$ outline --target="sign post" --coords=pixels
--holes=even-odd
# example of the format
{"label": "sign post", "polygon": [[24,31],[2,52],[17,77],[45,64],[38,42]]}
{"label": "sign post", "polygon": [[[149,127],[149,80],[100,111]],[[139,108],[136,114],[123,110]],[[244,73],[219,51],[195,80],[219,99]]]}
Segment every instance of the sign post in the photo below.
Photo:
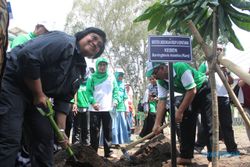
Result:
{"label": "sign post", "polygon": [[173,71],[173,62],[182,61],[183,61],[187,62],[192,60],[192,50],[191,41],[190,37],[178,36],[149,36],[149,60],[153,62],[169,62],[169,79],[168,77],[169,81],[170,103],[170,109],[171,137],[171,165],[172,167],[176,167],[176,130],[175,115],[174,94],[174,87],[173,80],[174,82]]}

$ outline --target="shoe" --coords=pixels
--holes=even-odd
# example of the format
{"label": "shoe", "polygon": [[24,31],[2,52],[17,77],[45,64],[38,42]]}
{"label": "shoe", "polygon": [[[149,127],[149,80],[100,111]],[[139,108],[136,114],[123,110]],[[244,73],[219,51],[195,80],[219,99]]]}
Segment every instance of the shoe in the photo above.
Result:
{"label": "shoe", "polygon": [[115,148],[118,149],[122,147],[118,144],[115,144]]}
{"label": "shoe", "polygon": [[117,155],[114,154],[112,150],[109,154],[104,156],[106,158],[117,159],[118,158]]}
{"label": "shoe", "polygon": [[226,157],[230,157],[239,156],[242,154],[237,150],[235,151],[226,152],[223,156],[223,154],[220,156]]}
{"label": "shoe", "polygon": [[205,148],[201,147],[195,146],[194,149],[194,151],[198,153],[199,154],[201,154],[203,149]]}
{"label": "shoe", "polygon": [[192,160],[190,159],[178,157],[177,160],[177,164],[180,165],[191,165],[192,164]]}

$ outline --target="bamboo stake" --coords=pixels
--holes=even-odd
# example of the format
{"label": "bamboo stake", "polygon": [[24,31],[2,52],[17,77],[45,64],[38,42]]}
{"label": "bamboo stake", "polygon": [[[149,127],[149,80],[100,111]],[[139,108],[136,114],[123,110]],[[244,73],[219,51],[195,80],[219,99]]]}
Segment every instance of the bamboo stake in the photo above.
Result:
{"label": "bamboo stake", "polygon": [[249,85],[250,85],[250,74],[243,70],[238,65],[234,63],[224,56],[222,55],[221,54],[218,58],[219,62],[226,67],[231,71],[241,78],[241,79]]}

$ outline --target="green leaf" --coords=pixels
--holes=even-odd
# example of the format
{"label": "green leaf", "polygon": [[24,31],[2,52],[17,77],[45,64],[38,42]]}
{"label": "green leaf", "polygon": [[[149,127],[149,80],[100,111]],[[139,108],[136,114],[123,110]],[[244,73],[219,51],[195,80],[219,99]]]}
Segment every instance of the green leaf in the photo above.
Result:
{"label": "green leaf", "polygon": [[228,0],[228,2],[226,3],[230,4],[230,3],[237,8],[244,10],[250,10],[250,1],[248,0]]}
{"label": "green leaf", "polygon": [[164,15],[164,12],[161,10],[159,11],[152,16],[148,25],[148,31],[152,30],[153,29],[159,24],[161,20]]}
{"label": "green leaf", "polygon": [[201,7],[202,3],[203,5],[204,0],[197,0],[196,5],[195,3],[194,9]]}
{"label": "green leaf", "polygon": [[177,7],[190,5],[191,4],[196,1],[198,0],[178,0],[174,2],[173,1],[172,5]]}
{"label": "green leaf", "polygon": [[226,27],[225,26],[224,19],[225,11],[224,13],[224,8],[220,5],[218,8],[218,24],[220,31],[223,36],[228,36],[228,32]]}
{"label": "green leaf", "polygon": [[229,30],[228,39],[235,47],[236,48],[242,51],[244,50],[244,49],[239,40],[235,34],[234,30],[232,28],[232,24],[228,16],[226,14],[224,18],[225,22],[225,25],[228,29]]}
{"label": "green leaf", "polygon": [[207,13],[208,9],[209,8],[204,8],[200,9],[200,12],[198,13],[197,14],[194,20],[193,19],[194,24],[198,24],[200,21],[203,22],[205,22],[202,20],[207,19],[205,17]]}
{"label": "green leaf", "polygon": [[244,22],[250,22],[250,15],[243,13],[240,12],[236,10],[232,7],[228,5],[227,5],[225,9],[227,13],[231,16],[229,17],[233,17],[238,20]]}
{"label": "green leaf", "polygon": [[205,40],[206,40],[209,34],[212,30],[212,15],[209,17],[205,20],[203,21],[206,23],[202,25],[199,29],[200,34],[201,34],[204,39]]}
{"label": "green leaf", "polygon": [[167,24],[166,26],[168,19],[169,21],[169,18],[167,14],[165,14],[158,25],[156,29],[156,31],[157,31],[161,34],[163,34],[165,32],[166,28]]}
{"label": "green leaf", "polygon": [[208,3],[207,1],[204,1],[201,6],[202,8],[206,8]]}
{"label": "green leaf", "polygon": [[209,4],[213,5],[214,6],[219,6],[219,4],[218,0],[207,0]]}
{"label": "green leaf", "polygon": [[174,17],[170,22],[169,27],[168,25],[168,30],[166,31],[170,31],[175,28],[179,21],[180,21],[178,17],[177,16],[176,14]]}
{"label": "green leaf", "polygon": [[155,13],[156,12],[162,8],[163,6],[158,2],[157,2],[150,7],[145,10],[143,14],[137,17],[134,21],[134,22],[138,22],[147,20],[151,18]]}
{"label": "green leaf", "polygon": [[187,21],[188,20],[192,20],[192,19],[195,15],[197,12],[198,11],[194,10],[186,17],[185,18],[184,20]]}
{"label": "green leaf", "polygon": [[235,24],[236,25],[240,28],[247,31],[250,31],[250,22],[243,22],[238,20],[233,17],[230,17],[231,19]]}

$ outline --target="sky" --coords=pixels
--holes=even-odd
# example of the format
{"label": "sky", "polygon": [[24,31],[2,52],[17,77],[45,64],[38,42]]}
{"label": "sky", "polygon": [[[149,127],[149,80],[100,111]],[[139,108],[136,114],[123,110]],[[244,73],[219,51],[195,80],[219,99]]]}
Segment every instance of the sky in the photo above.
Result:
{"label": "sky", "polygon": [[[9,29],[14,28],[12,27],[17,27],[21,28],[26,31],[29,32],[33,31],[36,24],[39,23],[43,24],[50,30],[63,30],[66,21],[66,17],[72,8],[73,4],[73,0],[8,0],[11,4],[12,9],[13,17],[10,21]],[[245,50],[244,52],[237,50],[230,42],[226,47],[226,56],[235,63],[239,65],[246,70],[250,67],[250,52],[249,41],[250,33],[239,29],[233,26],[234,31],[235,29],[236,34],[239,38]]]}
{"label": "sky", "polygon": [[8,0],[11,4],[13,16],[14,17],[10,21],[9,29],[16,27],[22,28],[24,30],[28,32],[30,32],[34,30],[36,24],[39,23],[43,24],[50,30],[63,30],[66,19],[67,14],[69,13],[73,5],[73,0]]}
{"label": "sky", "polygon": [[233,28],[242,45],[243,45],[244,51],[241,51],[237,50],[230,42],[226,47],[226,56],[232,61],[236,64],[240,65],[245,71],[249,71],[248,70],[250,66],[250,46],[249,44],[250,32],[249,32],[242,30],[241,30],[235,26],[233,26]]}

